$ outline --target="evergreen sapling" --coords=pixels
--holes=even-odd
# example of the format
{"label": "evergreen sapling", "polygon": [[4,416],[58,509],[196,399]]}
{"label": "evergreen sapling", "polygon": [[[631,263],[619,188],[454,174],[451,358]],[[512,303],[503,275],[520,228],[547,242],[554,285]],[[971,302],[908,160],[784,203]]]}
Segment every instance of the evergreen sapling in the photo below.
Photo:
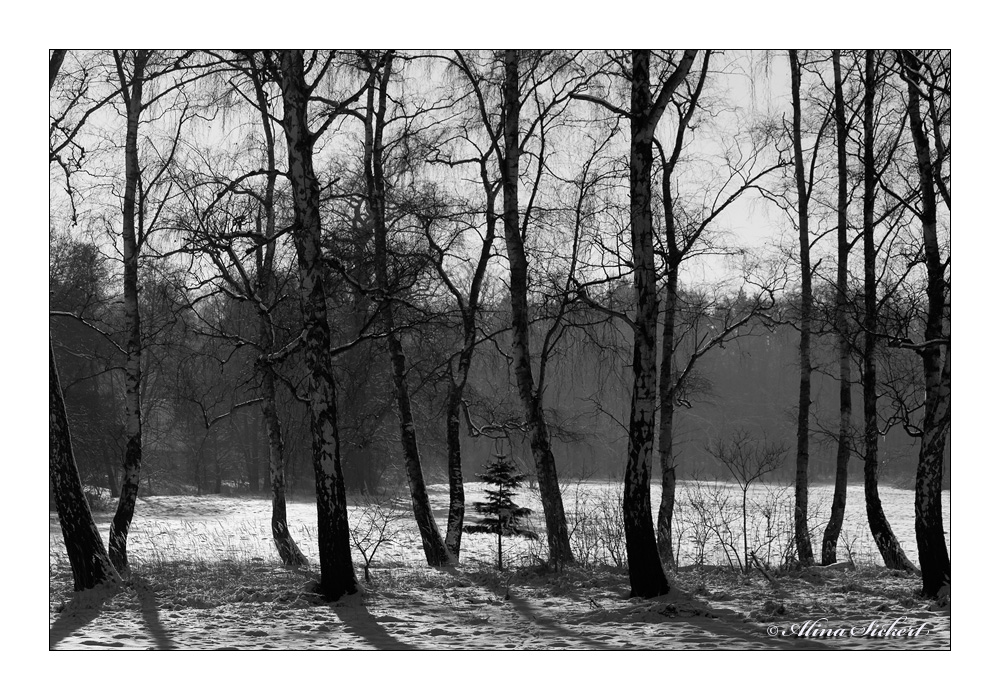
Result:
{"label": "evergreen sapling", "polygon": [[471,533],[491,533],[497,535],[497,558],[498,570],[503,571],[503,536],[519,536],[531,539],[537,539],[538,535],[525,526],[522,521],[532,510],[516,504],[511,498],[526,477],[503,454],[497,453],[494,461],[488,464],[485,472],[478,475],[486,483],[495,487],[486,489],[486,500],[473,503],[476,512],[483,516],[477,523],[464,527],[465,531]]}

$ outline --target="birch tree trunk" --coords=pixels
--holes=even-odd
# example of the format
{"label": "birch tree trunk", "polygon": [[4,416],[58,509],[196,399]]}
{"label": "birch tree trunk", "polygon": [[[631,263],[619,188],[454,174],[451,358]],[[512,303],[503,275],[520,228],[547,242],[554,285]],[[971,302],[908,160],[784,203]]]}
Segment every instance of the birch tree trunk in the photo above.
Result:
{"label": "birch tree trunk", "polygon": [[[674,407],[673,394],[674,387],[673,356],[679,270],[672,262],[672,255],[668,249],[667,273],[662,341],[663,345],[659,379],[660,397],[659,455],[661,474],[661,497],[657,523],[657,541],[660,558],[667,567],[674,567],[674,555],[672,537],[672,523],[676,494],[676,467],[674,463],[673,440]],[[668,248],[677,248],[669,242],[673,221],[667,224],[668,232]],[[670,212],[665,203],[665,212]]]}
{"label": "birch tree trunk", "polygon": [[[274,268],[276,224],[274,200],[277,174],[275,152],[275,138],[262,79],[251,54],[250,74],[253,82],[265,140],[268,171],[262,207],[265,217],[262,231],[259,215],[257,229],[267,242],[262,248],[257,249],[258,334],[260,347],[270,351],[275,349],[275,329],[271,312],[276,300]],[[262,409],[268,445],[268,461],[272,498],[272,514],[271,521],[272,537],[282,562],[286,566],[296,567],[307,565],[308,561],[297,545],[288,529],[286,499],[286,481],[283,434],[277,408],[277,394],[274,367],[268,362],[262,362],[257,365],[261,373]]]}
{"label": "birch tree trunk", "polygon": [[122,244],[124,272],[123,305],[127,328],[125,371],[126,440],[120,496],[109,534],[109,555],[112,563],[118,571],[124,573],[128,570],[127,538],[134,512],[139,485],[142,459],[141,374],[141,330],[139,304],[138,265],[141,242],[136,228],[137,208],[137,193],[141,175],[138,157],[138,129],[143,106],[142,100],[145,68],[150,56],[148,51],[136,50],[130,76],[125,73],[125,57],[115,52],[126,116],[125,171],[125,184],[123,196]]}
{"label": "birch tree trunk", "polygon": [[[98,530],[93,520],[73,451],[70,428],[53,349],[50,340],[49,351],[50,376],[49,381],[50,402],[49,425],[50,459],[50,481],[66,549],[74,579],[74,590],[83,591],[106,583],[117,584],[120,578],[109,558]],[[68,50],[54,49],[49,64],[49,90],[54,84]],[[109,468],[109,485],[114,496],[117,487]]]}
{"label": "birch tree trunk", "polygon": [[650,489],[654,435],[656,420],[657,343],[656,332],[658,306],[653,241],[651,185],[652,180],[653,139],[657,125],[669,98],[686,76],[695,55],[694,51],[685,51],[683,59],[662,88],[654,103],[651,92],[649,70],[650,50],[632,50],[632,65],[630,123],[631,135],[630,158],[630,212],[635,298],[633,365],[633,387],[629,424],[629,443],[624,483],[623,512],[627,555],[632,596],[653,597],[665,594],[670,589],[660,560],[651,512]]}
{"label": "birch tree trunk", "polygon": [[286,502],[286,481],[284,461],[284,445],[281,426],[277,412],[276,389],[273,369],[266,367],[262,372],[263,413],[268,441],[268,459],[272,496],[272,511],[271,526],[273,539],[282,562],[286,566],[294,567],[307,565],[308,561],[297,545],[288,529]]}
{"label": "birch tree trunk", "polygon": [[461,540],[465,509],[464,496],[464,481],[462,471],[462,460],[460,435],[461,429],[461,405],[464,386],[453,381],[450,386],[447,399],[446,436],[448,455],[447,469],[449,482],[449,508],[445,544],[450,555],[457,563],[461,550]]}
{"label": "birch tree trunk", "polygon": [[462,400],[476,344],[475,319],[478,307],[479,292],[493,240],[495,224],[488,222],[488,232],[484,245],[484,254],[473,282],[469,303],[463,312],[463,346],[459,354],[457,374],[452,376],[447,399],[447,431],[449,498],[449,511],[445,543],[450,555],[457,561],[460,555],[465,506],[460,433]]}
{"label": "birch tree trunk", "polygon": [[64,541],[74,580],[74,589],[78,591],[86,590],[106,583],[117,584],[120,579],[107,554],[103,542],[95,524],[85,495],[72,448],[72,441],[61,387],[52,348],[50,343],[50,403],[49,426],[50,458],[50,478]]}
{"label": "birch tree trunk", "polygon": [[55,82],[65,58],[69,50],[63,49],[53,49],[49,61],[49,90],[51,90]]}
{"label": "birch tree trunk", "polygon": [[540,393],[535,390],[529,343],[529,317],[527,299],[528,265],[519,224],[518,191],[520,147],[519,121],[520,105],[518,50],[506,50],[504,57],[505,72],[504,95],[504,131],[505,153],[501,162],[504,208],[504,231],[510,271],[510,298],[512,317],[512,345],[514,370],[536,468],[537,478],[546,526],[550,561],[555,567],[573,561],[566,519]]}
{"label": "birch tree trunk", "polygon": [[[917,546],[923,585],[922,592],[924,596],[937,596],[943,586],[950,583],[950,558],[945,537],[942,510],[942,482],[944,454],[950,432],[950,344],[944,347],[943,357],[924,358],[925,388],[930,400],[925,402],[925,412],[917,472],[915,501]],[[937,338],[928,330],[925,339]]]}
{"label": "birch tree trunk", "polygon": [[865,50],[865,90],[863,110],[863,160],[864,180],[863,203],[863,244],[865,287],[865,330],[863,364],[863,396],[865,449],[864,478],[866,509],[870,530],[886,566],[891,569],[915,571],[916,567],[909,561],[898,542],[884,513],[878,490],[878,444],[877,379],[875,358],[878,323],[876,256],[874,237],[874,211],[876,190],[874,103],[876,84],[874,50]]}
{"label": "birch tree trunk", "polygon": [[661,498],[657,522],[657,543],[662,562],[670,569],[675,565],[672,536],[672,523],[676,497],[676,465],[674,461],[674,426],[675,398],[678,378],[674,373],[676,318],[679,300],[678,291],[680,265],[701,234],[696,232],[683,242],[679,241],[674,211],[673,174],[681,155],[686,132],[697,107],[709,68],[711,51],[705,51],[700,75],[687,107],[680,115],[672,150],[669,156],[661,149],[663,214],[666,255],[666,282],[664,292],[664,314],[659,381],[660,400],[659,451],[661,474]]}
{"label": "birch tree trunk", "polygon": [[305,326],[304,355],[309,378],[308,390],[311,422],[313,462],[316,485],[320,571],[320,591],[333,601],[358,590],[352,563],[346,499],[341,464],[337,418],[336,389],[333,377],[329,327],[322,261],[319,186],[313,167],[313,136],[307,127],[309,93],[301,50],[287,50],[280,53],[280,80],[284,110],[283,121],[288,150],[289,171],[295,214],[293,237],[298,260],[302,312]]}
{"label": "birch tree trunk", "polygon": [[[902,50],[899,54],[903,76],[907,85],[907,110],[917,162],[920,187],[920,211],[927,282],[927,319],[923,346],[918,349],[923,365],[925,395],[916,483],[915,506],[917,547],[925,596],[936,596],[942,587],[950,582],[950,560],[944,533],[942,510],[942,482],[944,453],[950,430],[951,408],[950,385],[950,340],[946,328],[948,297],[948,282],[937,236],[937,199],[930,147],[920,109],[921,95],[916,83],[919,78],[919,63],[912,51]],[[931,92],[928,99],[936,99]]]}
{"label": "birch tree trunk", "polygon": [[846,504],[848,467],[850,458],[851,422],[852,413],[850,355],[847,321],[847,276],[849,261],[849,247],[847,237],[848,182],[847,177],[847,124],[842,82],[840,54],[839,50],[833,50],[835,113],[837,130],[838,196],[837,242],[838,250],[837,284],[835,303],[835,320],[838,336],[839,374],[839,424],[835,484],[830,519],[824,533],[821,557],[821,564],[829,565],[837,562],[837,546],[843,523]]}
{"label": "birch tree trunk", "polygon": [[[445,542],[451,556],[457,561],[460,554],[465,509],[460,432],[463,396],[477,342],[476,320],[479,311],[482,288],[496,235],[496,191],[487,173],[487,154],[480,161],[480,174],[485,196],[485,218],[486,234],[483,240],[478,262],[469,287],[468,297],[464,298],[456,286],[448,282],[462,317],[463,344],[458,356],[457,368],[453,369],[449,362],[450,381],[447,402],[447,435],[449,494],[450,499],[447,531]],[[444,278],[448,276],[443,264],[438,263],[439,271]]]}
{"label": "birch tree trunk", "polygon": [[376,281],[385,298],[381,302],[381,317],[389,350],[400,429],[400,435],[413,511],[428,564],[432,566],[443,566],[450,563],[449,554],[433,516],[422,471],[416,430],[406,378],[406,362],[403,347],[395,328],[392,292],[388,272],[388,263],[383,141],[388,83],[391,75],[393,58],[391,50],[386,56],[378,80],[378,102],[375,106],[375,87],[369,91],[367,120],[365,125],[366,137],[365,159],[369,214],[374,231]]}
{"label": "birch tree trunk", "polygon": [[791,73],[793,116],[793,142],[798,209],[799,256],[801,274],[800,333],[799,359],[800,369],[797,429],[794,524],[796,548],[799,560],[807,565],[813,563],[813,554],[808,522],[809,412],[811,397],[811,342],[812,288],[810,255],[808,197],[802,145],[800,89],[801,85],[801,70],[796,50],[789,50]]}

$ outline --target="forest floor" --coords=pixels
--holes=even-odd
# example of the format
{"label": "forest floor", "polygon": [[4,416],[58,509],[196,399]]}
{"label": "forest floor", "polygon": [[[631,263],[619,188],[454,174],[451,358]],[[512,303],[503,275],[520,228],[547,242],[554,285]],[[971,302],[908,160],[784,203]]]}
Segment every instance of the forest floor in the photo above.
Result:
{"label": "forest floor", "polygon": [[[330,604],[314,592],[317,573],[309,567],[293,570],[280,566],[267,540],[269,502],[257,499],[165,497],[142,499],[130,540],[133,568],[130,580],[114,593],[76,596],[54,514],[50,530],[50,649],[516,649],[667,650],[730,649],[950,649],[950,600],[921,599],[919,577],[867,565],[853,570],[801,569],[747,577],[725,567],[686,567],[671,575],[672,592],[652,600],[630,599],[627,572],[607,567],[571,567],[556,573],[532,565],[516,565],[501,574],[489,561],[488,539],[465,538],[471,555],[458,566],[436,570],[421,563],[417,545],[414,556],[392,556],[391,548],[363,592]],[[309,503],[290,504],[289,517],[309,515]],[[311,554],[306,526],[296,536],[307,557]],[[108,515],[95,516],[102,528]],[[817,636],[840,629],[839,636]]]}

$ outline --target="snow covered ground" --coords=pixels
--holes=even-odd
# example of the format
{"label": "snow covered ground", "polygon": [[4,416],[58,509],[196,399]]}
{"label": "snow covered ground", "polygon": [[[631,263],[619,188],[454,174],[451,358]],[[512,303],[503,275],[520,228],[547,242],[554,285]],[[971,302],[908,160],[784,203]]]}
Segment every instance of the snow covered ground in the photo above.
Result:
{"label": "snow covered ground", "polygon": [[[329,605],[314,593],[315,570],[290,571],[281,567],[270,537],[269,500],[213,496],[140,498],[129,540],[134,580],[119,593],[104,600],[75,600],[56,515],[50,518],[50,648],[299,649],[861,649],[938,649],[950,647],[950,602],[919,599],[919,578],[895,575],[865,562],[862,534],[852,535],[859,569],[851,571],[792,570],[769,581],[757,573],[747,579],[718,560],[707,566],[687,567],[694,552],[683,550],[673,593],[653,600],[629,600],[627,573],[607,566],[573,567],[555,574],[537,566],[543,543],[516,539],[504,544],[509,571],[495,571],[495,540],[489,535],[464,535],[462,563],[439,571],[425,565],[412,517],[399,520],[396,540],[380,549],[372,565],[373,578],[365,593]],[[315,505],[307,501],[292,501],[288,509],[289,528],[305,555],[315,562]],[[912,492],[883,488],[883,502],[904,548],[916,560],[911,515],[909,528],[901,513],[905,503],[912,514]],[[888,625],[924,627],[916,637],[819,637],[799,634],[811,620],[813,631],[831,628],[877,629]],[[609,497],[607,484],[572,484],[563,496],[569,514]],[[845,532],[857,531],[861,496],[852,486]],[[446,487],[437,485],[430,488],[438,522],[443,525],[447,498]],[[535,496],[527,489],[519,502],[541,512]],[[469,505],[481,495],[479,483],[466,487]],[[105,534],[111,513],[94,515]],[[355,556],[359,577],[361,557]]]}

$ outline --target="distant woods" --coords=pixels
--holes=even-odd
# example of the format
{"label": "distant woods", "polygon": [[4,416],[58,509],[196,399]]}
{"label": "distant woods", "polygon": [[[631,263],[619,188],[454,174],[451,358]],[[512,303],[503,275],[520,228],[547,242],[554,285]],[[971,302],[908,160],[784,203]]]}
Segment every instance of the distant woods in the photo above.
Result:
{"label": "distant woods", "polygon": [[[623,523],[634,595],[663,594],[674,558],[673,502],[678,478],[732,478],[723,446],[735,436],[760,435],[772,451],[760,479],[796,483],[796,556],[804,563],[834,563],[848,480],[864,480],[871,531],[887,566],[913,569],[881,514],[878,485],[914,488],[920,566],[928,596],[951,578],[940,507],[950,468],[950,53],[936,50],[741,52],[693,50],[579,51],[57,51],[50,54],[50,336],[58,385],[52,401],[69,426],[53,449],[54,494],[92,540],[74,483],[116,513],[106,553],[92,555],[125,573],[129,525],[141,493],[270,493],[275,546],[286,566],[306,563],[285,522],[287,494],[318,499],[321,585],[332,599],[355,590],[346,494],[397,489],[412,509],[428,565],[458,562],[466,523],[464,481],[480,473],[501,438],[544,507],[535,517],[553,567],[573,564],[561,486],[579,478],[624,481]],[[821,481],[837,486],[829,524],[809,522],[808,486]],[[426,493],[435,483],[448,484],[449,512],[436,520]],[[659,489],[661,510],[650,510],[651,489]]]}

